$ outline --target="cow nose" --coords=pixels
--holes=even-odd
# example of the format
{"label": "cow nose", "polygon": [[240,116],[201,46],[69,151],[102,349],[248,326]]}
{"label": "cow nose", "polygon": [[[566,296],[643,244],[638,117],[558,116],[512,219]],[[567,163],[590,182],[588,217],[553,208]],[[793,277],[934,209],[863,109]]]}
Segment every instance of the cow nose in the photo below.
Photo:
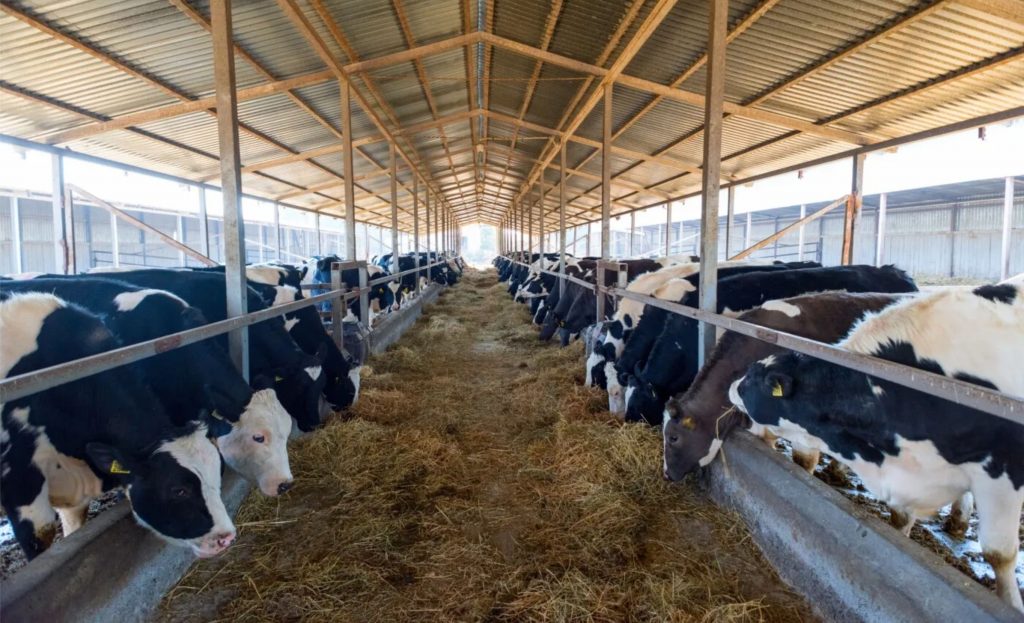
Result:
{"label": "cow nose", "polygon": [[217,535],[216,541],[217,545],[221,548],[225,548],[229,546],[234,541],[236,534],[233,532],[227,532]]}
{"label": "cow nose", "polygon": [[289,490],[292,486],[293,482],[291,481],[287,481],[279,484],[277,490],[279,494],[283,494]]}
{"label": "cow nose", "polygon": [[671,479],[667,471],[668,470],[663,470],[662,476],[664,481],[671,481]]}

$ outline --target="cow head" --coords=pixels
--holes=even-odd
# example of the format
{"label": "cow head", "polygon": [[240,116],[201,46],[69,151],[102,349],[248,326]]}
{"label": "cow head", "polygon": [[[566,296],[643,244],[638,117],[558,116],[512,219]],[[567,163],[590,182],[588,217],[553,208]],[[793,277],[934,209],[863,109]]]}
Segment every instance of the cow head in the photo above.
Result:
{"label": "cow head", "polygon": [[669,480],[677,481],[698,468],[706,466],[712,462],[721,446],[723,437],[740,422],[743,416],[732,409],[726,410],[716,418],[697,417],[693,414],[688,413],[681,397],[674,397],[667,402],[663,416],[664,477]]}
{"label": "cow head", "polygon": [[271,387],[272,383],[269,379],[256,378],[253,384],[261,389],[253,393],[252,398],[239,419],[232,424],[228,433],[214,439],[226,463],[234,470],[251,482],[256,483],[263,494],[270,496],[276,496],[285,492],[291,487],[293,479],[289,464],[287,444],[292,425],[291,417],[280,403]]}
{"label": "cow head", "polygon": [[132,511],[138,522],[169,542],[188,547],[199,557],[214,556],[228,547],[234,540],[236,531],[221,498],[221,462],[216,447],[208,440],[206,426],[194,424],[176,431],[148,455],[132,456],[112,446],[97,442],[88,442],[86,449],[89,459],[96,470],[125,488],[132,505]]}
{"label": "cow head", "polygon": [[662,425],[662,414],[664,410],[665,400],[660,391],[650,383],[633,374],[629,379],[629,383],[625,392],[625,420],[631,422],[645,422],[653,426]]}

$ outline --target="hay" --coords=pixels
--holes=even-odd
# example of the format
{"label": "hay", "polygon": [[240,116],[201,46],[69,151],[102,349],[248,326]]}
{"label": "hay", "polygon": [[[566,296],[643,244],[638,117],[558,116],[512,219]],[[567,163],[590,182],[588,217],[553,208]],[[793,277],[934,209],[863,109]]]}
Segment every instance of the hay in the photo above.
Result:
{"label": "hay", "polygon": [[290,451],[297,485],[285,496],[275,500],[252,494],[238,513],[239,542],[222,557],[196,563],[165,600],[159,613],[162,620],[343,621],[790,621],[813,619],[808,607],[780,584],[736,517],[713,506],[692,486],[669,486],[659,478],[661,456],[657,432],[641,426],[621,426],[605,411],[602,393],[575,383],[582,370],[580,344],[563,349],[539,343],[524,306],[512,304],[492,273],[468,271],[464,283],[448,291],[397,347],[371,361],[373,373],[365,376],[361,398],[348,421],[331,421],[325,428],[296,442]]}

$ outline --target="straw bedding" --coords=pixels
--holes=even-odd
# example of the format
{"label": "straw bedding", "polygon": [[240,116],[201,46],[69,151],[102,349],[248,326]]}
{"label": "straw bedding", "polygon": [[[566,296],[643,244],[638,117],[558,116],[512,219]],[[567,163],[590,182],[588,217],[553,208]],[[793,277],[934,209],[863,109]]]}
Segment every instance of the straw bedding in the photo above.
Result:
{"label": "straw bedding", "polygon": [[600,394],[576,383],[582,371],[580,344],[564,349],[539,343],[524,308],[511,302],[491,272],[468,271],[462,283],[447,292],[392,350],[368,362],[360,401],[347,420],[338,419],[293,444],[290,453],[297,484],[286,496],[273,499],[251,494],[238,514],[239,541],[222,557],[196,563],[163,602],[157,618],[169,621],[797,621],[814,619],[809,607],[779,581],[737,517],[714,506],[689,484],[671,486],[660,480],[660,440],[656,431],[610,420]]}

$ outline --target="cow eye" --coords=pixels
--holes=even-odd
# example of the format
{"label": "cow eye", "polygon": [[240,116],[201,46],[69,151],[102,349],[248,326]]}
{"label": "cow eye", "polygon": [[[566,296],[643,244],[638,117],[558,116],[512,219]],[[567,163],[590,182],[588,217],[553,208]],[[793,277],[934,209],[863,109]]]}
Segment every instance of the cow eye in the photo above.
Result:
{"label": "cow eye", "polygon": [[264,435],[257,434],[252,437],[255,442],[260,443],[264,443],[265,439]]}
{"label": "cow eye", "polygon": [[672,444],[678,443],[679,439],[679,437],[674,435],[669,437],[669,442]]}
{"label": "cow eye", "polygon": [[184,499],[189,498],[191,494],[188,488],[184,486],[175,486],[171,488],[171,492],[172,496],[176,499]]}

